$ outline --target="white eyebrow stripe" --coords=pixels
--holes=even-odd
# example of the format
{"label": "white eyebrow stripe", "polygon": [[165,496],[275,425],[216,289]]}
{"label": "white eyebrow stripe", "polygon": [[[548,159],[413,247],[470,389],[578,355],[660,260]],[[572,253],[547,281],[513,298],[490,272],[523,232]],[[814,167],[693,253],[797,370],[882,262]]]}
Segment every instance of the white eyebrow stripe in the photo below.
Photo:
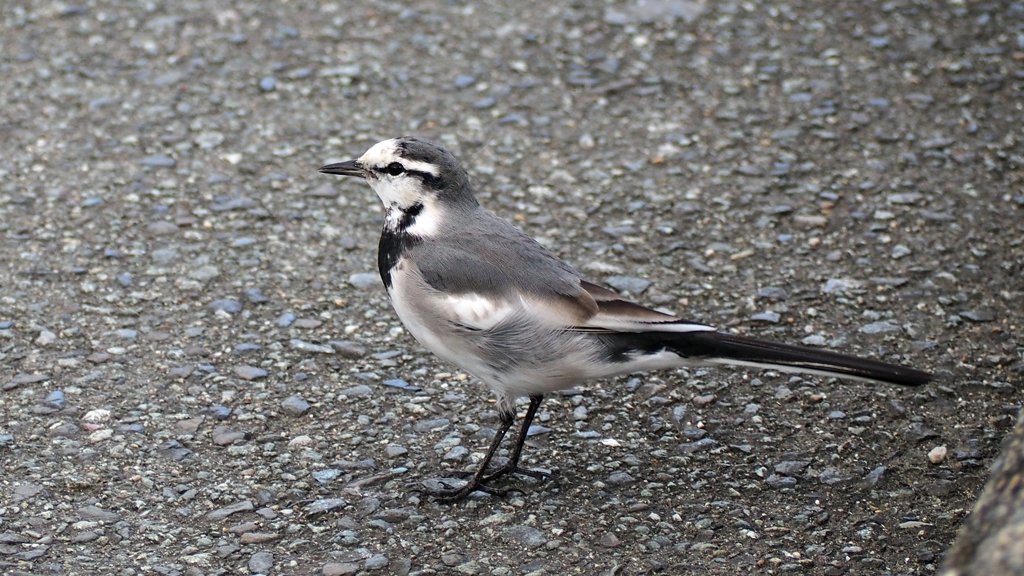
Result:
{"label": "white eyebrow stripe", "polygon": [[412,171],[428,173],[434,176],[438,176],[439,172],[439,168],[435,165],[427,162],[402,158],[399,162],[409,171]]}

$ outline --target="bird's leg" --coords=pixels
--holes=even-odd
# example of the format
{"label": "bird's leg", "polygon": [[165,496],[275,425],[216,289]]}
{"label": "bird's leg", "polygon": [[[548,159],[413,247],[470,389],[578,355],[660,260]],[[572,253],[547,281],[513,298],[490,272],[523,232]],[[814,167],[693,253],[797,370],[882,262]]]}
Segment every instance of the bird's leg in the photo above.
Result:
{"label": "bird's leg", "polygon": [[474,475],[466,484],[459,488],[447,489],[439,489],[431,491],[431,495],[443,500],[454,501],[463,499],[474,491],[480,491],[494,495],[504,495],[506,490],[491,488],[488,483],[511,473],[529,476],[541,481],[547,480],[549,475],[543,472],[518,467],[529,428],[543,400],[543,395],[532,395],[530,399],[530,404],[521,427],[513,453],[506,463],[494,472],[487,474],[488,466],[515,419],[515,412],[511,410],[501,414],[501,425],[494,438],[483,460]]}
{"label": "bird's leg", "polygon": [[530,426],[543,400],[543,395],[531,395],[530,403],[519,432],[516,444],[512,455],[502,467],[492,473],[482,477],[482,482],[489,482],[511,473],[529,476],[541,481],[546,480],[549,475],[543,472],[522,468],[518,466]]}
{"label": "bird's leg", "polygon": [[500,414],[501,426],[496,432],[491,444],[483,460],[475,473],[464,486],[456,489],[440,489],[431,491],[430,494],[443,500],[455,501],[463,499],[471,493],[478,490],[491,494],[501,494],[501,492],[490,488],[484,485],[486,470],[491,460],[496,453],[503,439],[514,422],[516,415],[514,410],[504,411]]}

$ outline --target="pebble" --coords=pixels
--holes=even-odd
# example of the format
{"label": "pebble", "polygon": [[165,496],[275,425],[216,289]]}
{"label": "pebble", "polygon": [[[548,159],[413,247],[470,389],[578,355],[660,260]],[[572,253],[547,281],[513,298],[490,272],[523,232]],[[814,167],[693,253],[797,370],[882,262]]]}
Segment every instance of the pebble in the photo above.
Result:
{"label": "pebble", "polygon": [[220,275],[220,271],[218,267],[213,265],[203,265],[188,271],[187,276],[192,279],[203,282],[216,278]]}
{"label": "pebble", "polygon": [[385,453],[388,458],[395,458],[401,456],[405,454],[409,451],[406,447],[392,444],[390,444],[385,447]]}
{"label": "pebble", "polygon": [[245,544],[257,544],[264,543],[279,539],[281,536],[276,533],[246,532],[240,538],[240,543]]}
{"label": "pebble", "polygon": [[307,515],[316,515],[337,508],[346,506],[347,502],[343,499],[339,498],[330,498],[328,499],[318,499],[306,506],[304,510]]}
{"label": "pebble", "polygon": [[780,287],[772,286],[766,286],[759,289],[757,293],[758,297],[773,300],[785,300],[788,298],[788,294],[786,290]]}
{"label": "pebble", "polygon": [[772,473],[765,481],[768,485],[774,488],[789,488],[795,486],[797,483],[797,479],[789,476],[780,476]]}
{"label": "pebble", "polygon": [[801,341],[802,345],[808,346],[821,347],[826,346],[827,342],[826,338],[824,336],[817,334],[813,334],[803,338]]}
{"label": "pebble", "polygon": [[613,485],[628,485],[636,482],[635,478],[625,472],[612,472],[606,480],[607,483]]}
{"label": "pebble", "polygon": [[217,426],[212,433],[212,440],[214,444],[221,446],[230,445],[245,439],[247,435],[245,431],[235,431],[223,426]]}
{"label": "pebble", "polygon": [[382,381],[383,385],[413,392],[421,391],[423,389],[421,387],[412,385],[407,382],[404,379],[398,378],[396,379],[390,379]]}
{"label": "pebble", "polygon": [[83,422],[96,423],[101,423],[109,421],[111,417],[111,411],[107,409],[96,409],[86,412],[81,419]]}
{"label": "pebble", "polygon": [[222,311],[233,314],[241,311],[243,307],[241,303],[237,300],[229,298],[221,299],[214,300],[207,305],[208,309],[215,312]]}
{"label": "pebble", "polygon": [[274,77],[268,76],[262,78],[259,82],[259,88],[265,92],[269,92],[275,90],[276,86],[276,80]]}
{"label": "pebble", "polygon": [[608,285],[620,292],[627,292],[635,296],[639,295],[643,292],[650,286],[651,282],[642,278],[627,276],[608,276],[605,281]]}
{"label": "pebble", "polygon": [[243,294],[247,300],[251,303],[256,304],[263,303],[268,301],[267,297],[263,295],[262,291],[258,288],[250,287],[243,289]]}
{"label": "pebble", "polygon": [[697,395],[692,398],[692,403],[698,406],[703,406],[711,403],[716,400],[716,396],[712,394],[710,395]]}
{"label": "pebble", "polygon": [[364,564],[364,568],[369,571],[381,570],[388,566],[388,556],[384,554],[376,554],[365,560]]}
{"label": "pebble", "polygon": [[459,74],[454,77],[453,84],[458,88],[462,88],[473,85],[476,81],[476,78],[474,76],[466,74]]}
{"label": "pebble", "polygon": [[292,395],[281,402],[282,410],[287,414],[291,416],[300,416],[310,409],[310,404],[300,395]]}
{"label": "pebble", "polygon": [[380,285],[380,276],[376,273],[356,273],[351,275],[348,280],[349,283],[356,288],[361,289],[368,289]]}
{"label": "pebble", "polygon": [[210,415],[216,420],[225,420],[231,415],[231,409],[223,405],[215,404],[206,408],[204,412]]}
{"label": "pebble", "polygon": [[877,466],[865,475],[864,480],[867,484],[873,486],[878,484],[883,478],[887,471],[887,466]]}
{"label": "pebble", "polygon": [[78,517],[84,520],[91,520],[109,523],[114,523],[120,520],[121,516],[117,513],[109,510],[104,509],[94,505],[88,505],[78,510]]}
{"label": "pebble", "polygon": [[294,349],[307,352],[330,354],[334,354],[334,349],[329,346],[315,344],[298,339],[292,339],[289,343]]}
{"label": "pebble", "polygon": [[108,439],[113,436],[113,430],[108,428],[105,428],[94,431],[87,438],[89,442],[94,443],[100,442]]}
{"label": "pebble", "polygon": [[209,512],[205,515],[205,519],[209,521],[220,521],[235,513],[242,512],[249,512],[254,510],[254,506],[252,502],[248,500],[244,500]]}
{"label": "pebble", "polygon": [[260,368],[247,365],[240,365],[233,368],[235,375],[244,380],[250,381],[266,377],[268,374],[267,370]]}
{"label": "pebble", "polygon": [[312,472],[311,475],[314,479],[321,483],[327,483],[337,478],[341,474],[341,470],[334,468],[327,468]]}
{"label": "pebble", "polygon": [[290,326],[294,322],[296,318],[295,314],[291,312],[284,312],[274,320],[274,324],[279,327],[285,328]]}
{"label": "pebble", "polygon": [[944,461],[947,455],[947,447],[944,445],[940,445],[935,447],[929,451],[928,456],[929,461],[934,464],[938,464]]}
{"label": "pebble", "polygon": [[57,336],[52,332],[47,330],[43,330],[39,332],[39,336],[35,339],[34,343],[40,346],[45,346],[53,343],[57,340]]}
{"label": "pebble", "polygon": [[469,454],[469,450],[466,447],[459,445],[453,447],[442,457],[446,460],[462,460]]}
{"label": "pebble", "polygon": [[756,321],[761,321],[771,323],[778,323],[781,318],[780,314],[773,312],[763,312],[759,313],[751,314],[750,319]]}
{"label": "pebble", "polygon": [[155,154],[146,156],[139,160],[139,164],[152,167],[174,167],[176,163],[175,159],[168,155],[164,154]]}
{"label": "pebble", "polygon": [[65,404],[65,393],[61,390],[54,390],[47,395],[44,401],[45,404],[54,408],[59,409],[63,408]]}
{"label": "pebble", "polygon": [[850,292],[863,288],[864,282],[850,278],[831,278],[833,279],[828,279],[821,289],[822,292],[826,294],[841,294]]}
{"label": "pebble", "polygon": [[878,321],[860,327],[859,332],[867,334],[876,334],[892,332],[900,330],[899,326],[888,321]]}
{"label": "pebble", "polygon": [[249,571],[254,574],[269,574],[273,566],[274,555],[268,551],[260,551],[253,554],[250,558],[248,564]]}
{"label": "pebble", "polygon": [[994,321],[996,317],[992,311],[988,310],[971,310],[962,312],[958,315],[972,322],[981,323]]}
{"label": "pebble", "polygon": [[509,528],[505,531],[506,537],[528,548],[537,548],[545,544],[547,540],[544,536],[543,532],[535,527],[523,525],[517,525]]}
{"label": "pebble", "polygon": [[420,433],[433,431],[444,428],[450,425],[450,420],[446,418],[438,418],[416,422],[413,426],[413,430]]}
{"label": "pebble", "polygon": [[366,385],[357,385],[338,391],[337,396],[356,397],[370,396],[373,392],[371,387]]}
{"label": "pebble", "polygon": [[348,562],[343,562],[339,563],[328,563],[323,566],[322,571],[323,576],[353,576],[360,571],[360,566],[358,563]]}
{"label": "pebble", "polygon": [[261,350],[262,346],[252,343],[243,342],[234,346],[232,350],[232,353],[237,355]]}
{"label": "pebble", "polygon": [[607,548],[611,548],[618,547],[621,543],[620,539],[613,533],[609,532],[606,532],[599,538],[598,543],[600,545]]}

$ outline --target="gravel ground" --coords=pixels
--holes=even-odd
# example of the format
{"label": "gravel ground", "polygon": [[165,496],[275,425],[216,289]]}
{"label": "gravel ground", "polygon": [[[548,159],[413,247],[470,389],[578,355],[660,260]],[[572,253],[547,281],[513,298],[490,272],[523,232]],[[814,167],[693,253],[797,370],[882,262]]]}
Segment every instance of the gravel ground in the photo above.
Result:
{"label": "gravel ground", "polygon": [[[539,574],[932,573],[961,525],[1022,402],[1024,278],[1024,4],[1007,2],[688,2],[675,0],[393,3],[84,1],[81,5],[4,0],[0,18],[0,567],[3,574]],[[378,140],[406,133],[435,138],[464,159],[485,203],[591,276],[650,304],[731,330],[914,364],[942,376],[933,386],[909,389],[743,370],[681,370],[592,383],[544,402],[525,463],[557,472],[556,484],[529,484],[511,496],[440,505],[414,491],[421,481],[473,467],[498,421],[492,400],[479,383],[430,356],[400,327],[374,271],[381,210],[367,186],[317,174],[319,165],[353,157]]]}

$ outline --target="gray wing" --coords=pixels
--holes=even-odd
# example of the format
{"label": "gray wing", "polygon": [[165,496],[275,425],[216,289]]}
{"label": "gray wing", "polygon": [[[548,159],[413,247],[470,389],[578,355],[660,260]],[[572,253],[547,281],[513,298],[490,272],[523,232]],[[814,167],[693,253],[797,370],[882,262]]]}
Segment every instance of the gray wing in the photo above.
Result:
{"label": "gray wing", "polygon": [[592,296],[582,287],[579,273],[549,252],[517,228],[485,210],[481,209],[473,218],[452,219],[452,229],[442,236],[445,240],[434,239],[409,247],[408,260],[415,263],[426,283],[439,292],[453,296],[468,295],[493,301],[510,303],[523,298],[561,308],[563,314],[583,320],[597,313],[597,305]]}

